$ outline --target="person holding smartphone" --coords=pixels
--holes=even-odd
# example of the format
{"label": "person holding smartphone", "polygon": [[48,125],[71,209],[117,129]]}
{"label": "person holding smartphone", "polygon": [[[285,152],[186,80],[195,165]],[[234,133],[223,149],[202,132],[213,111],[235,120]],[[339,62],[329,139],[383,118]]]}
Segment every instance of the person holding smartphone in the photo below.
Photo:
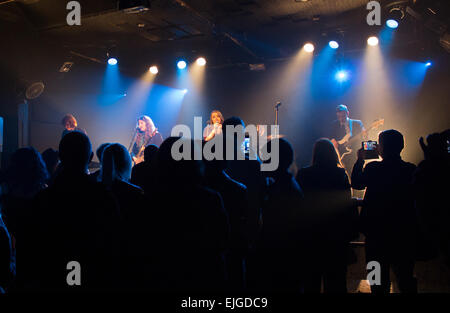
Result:
{"label": "person holding smartphone", "polygon": [[[381,285],[371,285],[371,293],[389,293],[391,279],[390,274],[391,267],[396,276],[400,292],[417,293],[417,282],[414,276],[415,252],[415,242],[417,219],[414,203],[414,193],[412,187],[412,181],[416,166],[411,163],[402,160],[401,153],[404,147],[404,137],[399,131],[391,129],[379,133],[378,145],[367,142],[358,152],[358,159],[354,165],[351,177],[351,186],[355,189],[361,190],[366,189],[363,205],[360,215],[361,229],[366,238],[365,252],[367,261],[377,261],[380,265]],[[383,160],[370,162],[364,166],[364,160],[370,157],[370,150],[374,147]]]}
{"label": "person holding smartphone", "polygon": [[205,141],[208,141],[215,137],[216,134],[221,134],[222,132],[222,125],[224,121],[224,120],[223,116],[221,112],[217,110],[213,110],[210,116],[210,121],[209,119],[208,124],[205,128],[203,133],[203,137]]}

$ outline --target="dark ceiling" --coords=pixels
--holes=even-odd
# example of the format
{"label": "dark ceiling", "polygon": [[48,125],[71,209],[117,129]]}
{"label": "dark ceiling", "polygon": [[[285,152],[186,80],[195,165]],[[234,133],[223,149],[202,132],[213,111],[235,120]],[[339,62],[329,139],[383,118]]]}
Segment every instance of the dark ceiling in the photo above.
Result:
{"label": "dark ceiling", "polygon": [[[2,35],[6,31],[12,41],[36,43],[44,47],[52,47],[74,58],[81,58],[95,62],[105,62],[107,52],[113,52],[120,57],[122,66],[132,68],[138,64],[162,63],[177,57],[194,57],[200,54],[208,57],[209,66],[218,67],[239,63],[256,63],[290,56],[307,40],[327,42],[331,37],[340,39],[346,50],[360,49],[365,45],[364,39],[367,34],[379,32],[379,27],[367,26],[366,17],[368,12],[366,8],[367,0],[198,0],[155,0],[143,1],[129,0],[125,1],[109,0],[81,0],[82,26],[67,26],[66,21],[66,0],[0,0],[0,17]],[[436,20],[441,22],[445,29],[448,25],[448,0],[408,0],[400,1],[380,0],[384,15],[392,4],[407,5],[415,9],[423,17],[432,10]],[[408,16],[411,25],[398,28],[404,34],[403,41],[407,42],[423,40],[424,34],[418,26],[418,19]],[[129,13],[118,6],[134,7],[142,3],[149,9],[136,13]]]}

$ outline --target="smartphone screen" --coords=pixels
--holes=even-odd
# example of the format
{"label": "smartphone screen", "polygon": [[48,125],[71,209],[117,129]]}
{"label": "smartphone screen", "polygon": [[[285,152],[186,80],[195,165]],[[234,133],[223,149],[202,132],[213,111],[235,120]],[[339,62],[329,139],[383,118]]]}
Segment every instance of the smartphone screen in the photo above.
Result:
{"label": "smartphone screen", "polygon": [[363,141],[362,143],[363,153],[364,159],[376,159],[379,157],[378,154],[376,147],[377,143],[376,141]]}
{"label": "smartphone screen", "polygon": [[250,150],[250,138],[246,136],[243,143],[242,148],[244,154],[249,154]]}
{"label": "smartphone screen", "polygon": [[363,150],[370,151],[377,149],[376,148],[376,146],[377,142],[375,141],[363,141],[362,144]]}

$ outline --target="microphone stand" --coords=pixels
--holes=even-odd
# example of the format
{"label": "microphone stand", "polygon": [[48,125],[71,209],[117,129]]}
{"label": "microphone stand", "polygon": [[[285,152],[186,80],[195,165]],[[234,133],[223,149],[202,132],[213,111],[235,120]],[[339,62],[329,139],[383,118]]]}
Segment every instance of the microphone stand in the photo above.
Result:
{"label": "microphone stand", "polygon": [[274,137],[277,138],[278,138],[279,132],[278,134],[279,130],[279,117],[278,119],[279,110],[280,105],[281,107],[281,102],[279,101],[277,101],[275,107],[274,106],[275,112],[275,125],[277,125],[278,126],[277,128],[277,132]]}

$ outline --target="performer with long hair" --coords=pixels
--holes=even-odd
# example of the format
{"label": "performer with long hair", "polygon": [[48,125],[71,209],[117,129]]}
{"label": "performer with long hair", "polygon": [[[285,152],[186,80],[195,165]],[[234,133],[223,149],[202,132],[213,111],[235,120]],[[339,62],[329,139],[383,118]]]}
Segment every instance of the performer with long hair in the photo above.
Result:
{"label": "performer with long hair", "polygon": [[210,118],[207,125],[204,130],[203,135],[204,140],[207,141],[211,140],[217,134],[221,134],[222,132],[222,125],[224,121],[224,120],[223,116],[221,112],[217,110],[213,110],[211,113]]}
{"label": "performer with long hair", "polygon": [[159,147],[163,140],[162,135],[159,133],[152,120],[149,116],[144,115],[138,118],[138,125],[136,131],[136,135],[134,136],[134,140],[131,151],[131,157],[135,165],[143,161],[144,150],[148,145],[153,144]]}

